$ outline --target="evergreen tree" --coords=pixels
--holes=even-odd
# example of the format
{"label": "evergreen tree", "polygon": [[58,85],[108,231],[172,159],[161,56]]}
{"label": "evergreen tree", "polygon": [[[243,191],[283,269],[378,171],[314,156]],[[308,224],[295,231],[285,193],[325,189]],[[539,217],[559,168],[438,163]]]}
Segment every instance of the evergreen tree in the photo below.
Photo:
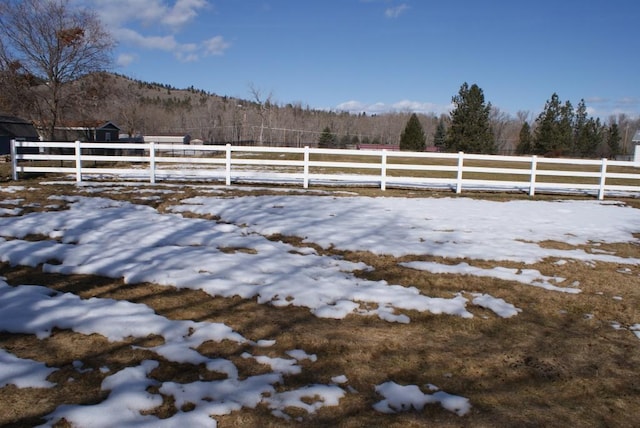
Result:
{"label": "evergreen tree", "polygon": [[587,125],[588,117],[584,99],[581,99],[575,112],[574,129],[574,139],[571,151],[571,155],[585,155],[586,147],[588,144]]}
{"label": "evergreen tree", "polygon": [[574,145],[574,110],[572,104],[567,100],[561,109],[561,115],[559,125],[559,129],[558,151],[560,155],[569,152]]}
{"label": "evergreen tree", "polygon": [[544,111],[536,118],[537,124],[534,139],[534,153],[555,156],[567,155],[585,157],[595,157],[609,152],[608,144],[605,140],[607,134],[599,119],[589,118],[584,100],[580,101],[575,112],[570,102],[561,103],[556,93],[547,101]]}
{"label": "evergreen tree", "polygon": [[331,131],[330,127],[326,126],[323,130],[319,138],[318,145],[319,148],[334,148],[336,145],[337,139],[335,135]]}
{"label": "evergreen tree", "polygon": [[533,152],[536,154],[544,154],[552,151],[553,145],[557,138],[557,123],[559,122],[560,112],[560,101],[558,96],[555,92],[546,103],[544,109],[536,119],[537,126],[535,130]]}
{"label": "evergreen tree", "polygon": [[594,157],[598,155],[599,149],[603,142],[602,133],[602,127],[599,118],[594,119],[590,118],[586,123],[582,132],[583,138],[581,155],[587,157]]}
{"label": "evergreen tree", "polygon": [[455,106],[454,110],[450,113],[451,121],[445,142],[445,146],[448,151],[462,151],[472,153],[493,153],[495,150],[495,139],[491,128],[489,119],[491,110],[491,103],[485,104],[483,92],[475,83],[471,87],[465,82],[461,87],[458,95],[453,97],[452,101]]}
{"label": "evergreen tree", "polygon": [[351,144],[352,138],[347,134],[341,137],[339,141],[338,148],[345,149]]}
{"label": "evergreen tree", "polygon": [[609,153],[609,157],[614,158],[620,154],[620,144],[621,138],[617,122],[610,125],[607,131],[607,144]]}
{"label": "evergreen tree", "polygon": [[437,148],[442,149],[445,147],[446,137],[446,129],[444,119],[440,116],[434,136],[433,141],[434,146],[439,147]]}
{"label": "evergreen tree", "polygon": [[534,135],[533,150],[534,154],[551,155],[557,156],[567,153],[571,148],[573,144],[573,109],[571,103],[567,101],[563,106],[555,92],[550,99],[546,101],[545,107],[536,120],[537,125]]}
{"label": "evergreen tree", "polygon": [[400,150],[405,151],[424,151],[426,147],[426,137],[422,126],[416,114],[414,112],[410,117],[403,132],[401,133],[400,142]]}
{"label": "evergreen tree", "polygon": [[531,153],[533,149],[532,144],[532,137],[531,132],[530,125],[525,121],[522,126],[519,135],[519,142],[516,148],[516,154],[523,155]]}

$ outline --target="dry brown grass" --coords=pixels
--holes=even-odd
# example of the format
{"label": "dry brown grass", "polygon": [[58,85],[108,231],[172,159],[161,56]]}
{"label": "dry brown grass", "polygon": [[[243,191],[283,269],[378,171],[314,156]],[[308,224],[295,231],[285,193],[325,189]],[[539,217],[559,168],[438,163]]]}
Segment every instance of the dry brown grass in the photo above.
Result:
{"label": "dry brown grass", "polygon": [[7,182],[11,180],[12,176],[11,163],[7,161],[4,157],[0,156],[0,183]]}
{"label": "dry brown grass", "polygon": [[[82,296],[119,299],[146,304],[170,319],[223,322],[251,340],[275,339],[277,344],[263,352],[280,356],[287,350],[297,348],[318,356],[317,362],[302,361],[303,373],[285,377],[287,390],[315,383],[328,384],[332,376],[346,374],[353,392],[347,394],[338,407],[327,407],[310,416],[290,408],[290,415],[303,417],[304,423],[292,423],[273,417],[265,406],[216,417],[219,427],[280,427],[285,426],[330,427],[410,427],[581,426],[624,427],[637,425],[640,418],[640,340],[627,330],[614,330],[610,324],[613,320],[626,327],[640,322],[640,267],[602,263],[592,264],[573,262],[558,266],[553,259],[528,267],[579,282],[582,293],[574,295],[549,291],[508,281],[459,275],[437,275],[401,267],[400,261],[423,260],[457,263],[463,260],[444,260],[418,256],[397,258],[362,252],[325,252],[370,265],[374,270],[358,273],[365,278],[416,287],[429,296],[451,297],[455,292],[481,292],[505,299],[524,311],[510,319],[499,318],[491,312],[471,305],[472,319],[410,311],[411,324],[397,324],[360,316],[350,316],[343,320],[318,319],[303,308],[277,308],[245,299],[212,297],[200,291],[182,290],[150,284],[125,285],[122,281],[92,276],[43,274],[40,269],[0,264],[0,273],[10,285],[37,284]],[[150,358],[161,362],[151,375],[161,381],[192,382],[200,377],[213,380],[217,376],[198,366],[168,362],[147,350],[132,347],[158,345],[160,337],[111,343],[98,335],[87,336],[67,331],[57,331],[48,339],[40,340],[31,335],[0,333],[0,347],[20,357],[33,359],[61,368],[49,378],[58,385],[49,389],[0,387],[0,426],[31,427],[61,404],[99,403],[108,393],[100,390],[101,381],[110,373]],[[374,392],[375,385],[391,380],[401,384],[434,384],[445,391],[469,398],[473,408],[462,418],[433,404],[423,410],[384,416],[371,408],[381,397]],[[242,377],[264,372],[266,367],[240,356],[248,346],[225,342],[203,344],[199,351],[208,356],[226,357],[236,364]],[[28,210],[42,210],[51,194],[82,193],[82,189],[71,186],[41,186],[34,180],[16,183],[29,189],[7,197],[25,199],[25,204],[39,203]],[[195,195],[198,190],[186,187],[173,194],[159,194],[163,200],[136,200],[132,194],[107,193],[103,196],[150,204],[162,210],[174,199]],[[437,192],[363,189],[357,193],[373,196],[437,196]],[[597,247],[623,256],[640,258],[639,245],[623,243]],[[80,374],[71,365],[77,359],[89,368],[109,367],[111,372],[103,375],[98,369]],[[161,417],[171,416],[176,410],[169,399],[154,413]],[[501,201],[515,196],[491,193],[473,195]],[[292,244],[302,245],[299,238],[275,236]],[[480,267],[493,267],[497,263],[467,261]],[[525,267],[515,263],[499,264],[508,267]],[[561,244],[547,241],[546,246],[554,248]],[[228,247],[227,251],[247,251]]]}

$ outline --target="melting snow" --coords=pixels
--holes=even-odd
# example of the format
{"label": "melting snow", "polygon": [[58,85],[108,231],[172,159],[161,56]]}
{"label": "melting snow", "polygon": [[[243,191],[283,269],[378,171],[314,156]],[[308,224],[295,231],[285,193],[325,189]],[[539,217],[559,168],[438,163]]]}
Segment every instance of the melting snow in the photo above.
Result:
{"label": "melting snow", "polygon": [[[601,261],[633,266],[640,264],[638,259],[622,258],[608,252],[541,248],[542,241],[559,241],[573,246],[604,242],[638,242],[633,234],[640,230],[639,211],[613,203],[590,201],[541,202],[537,201],[490,202],[463,198],[417,199],[317,196],[301,196],[200,197],[186,200],[172,208],[175,214],[162,214],[151,208],[103,198],[59,196],[51,200],[69,203],[68,210],[26,214],[2,207],[0,217],[0,259],[8,263],[35,266],[43,264],[45,272],[94,274],[123,279],[128,283],[147,282],[202,290],[214,296],[240,296],[276,306],[294,305],[308,308],[315,316],[340,319],[348,315],[374,315],[391,322],[410,322],[406,309],[472,318],[468,304],[484,307],[505,318],[514,316],[522,310],[499,298],[482,293],[471,293],[471,302],[460,293],[449,299],[428,297],[414,287],[360,279],[354,273],[371,267],[316,253],[311,247],[298,247],[264,238],[273,234],[297,236],[307,243],[344,250],[365,250],[376,254],[437,256],[458,259],[509,261],[530,264],[549,258],[558,258],[557,266],[575,260],[593,265]],[[227,375],[225,380],[182,383],[154,381],[148,374],[160,364],[152,359],[116,372],[105,378],[101,388],[109,393],[107,400],[91,406],[62,405],[45,418],[50,426],[62,418],[80,426],[217,426],[213,416],[264,403],[276,416],[289,419],[286,408],[295,407],[311,413],[323,406],[336,406],[350,388],[346,374],[332,377],[330,385],[308,385],[291,391],[273,387],[283,383],[284,376],[301,372],[302,366],[315,363],[319,357],[296,348],[279,357],[247,352],[241,355],[268,366],[272,372],[241,379],[232,361],[204,356],[195,350],[206,341],[232,340],[259,351],[276,343],[267,337],[253,343],[224,324],[168,320],[145,305],[99,298],[83,300],[73,294],[56,292],[44,287],[21,285],[13,288],[0,279],[0,331],[49,336],[53,328],[69,329],[82,334],[99,333],[111,341],[162,334],[165,343],[148,349],[171,361],[204,365],[208,370]],[[375,387],[382,398],[373,408],[387,414],[437,404],[459,415],[466,415],[472,408],[467,398],[447,393],[430,384],[426,394],[417,386],[387,382]],[[447,264],[414,261],[402,265],[435,273],[465,274],[506,280],[568,293],[580,292],[578,288],[558,286],[567,279],[543,275],[534,269],[476,268],[467,263]],[[0,349],[0,387],[10,383],[20,387],[52,387],[46,378],[56,370],[36,361],[21,359]],[[161,405],[163,397],[147,390],[152,386],[174,399],[179,412],[165,420],[140,413]],[[222,222],[182,218],[181,212],[216,215]],[[25,190],[22,186],[0,187],[0,192],[11,193]],[[49,238],[31,242],[22,238],[37,234]],[[640,323],[627,328],[640,338]],[[73,362],[78,373],[85,371],[81,361]],[[100,373],[111,373],[110,367],[100,367]],[[187,404],[195,406],[190,412],[183,409]]]}
{"label": "melting snow", "polygon": [[438,391],[431,394],[424,394],[417,385],[409,385],[403,386],[391,381],[376,386],[375,390],[385,398],[374,405],[374,409],[383,413],[395,413],[414,409],[420,411],[428,404],[438,403],[444,408],[461,416],[469,412],[471,406],[468,399],[460,396],[452,395],[442,391]]}
{"label": "melting snow", "polygon": [[47,381],[46,378],[53,372],[57,370],[56,368],[48,368],[45,364],[32,360],[19,358],[11,354],[0,348],[0,388],[12,383],[19,388],[26,388],[30,387],[37,388],[45,388],[54,386],[55,384]]}

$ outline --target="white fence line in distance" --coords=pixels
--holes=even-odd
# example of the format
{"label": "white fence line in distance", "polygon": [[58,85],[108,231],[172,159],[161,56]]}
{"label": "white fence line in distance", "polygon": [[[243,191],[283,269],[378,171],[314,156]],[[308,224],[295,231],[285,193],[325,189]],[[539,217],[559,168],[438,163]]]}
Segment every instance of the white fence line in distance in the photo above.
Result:
{"label": "white fence line in distance", "polygon": [[20,174],[37,173],[71,174],[77,183],[92,178],[116,177],[126,180],[147,180],[152,184],[159,180],[218,180],[230,185],[234,182],[300,183],[306,189],[312,184],[376,185],[383,190],[390,186],[401,187],[449,188],[459,194],[464,189],[499,190],[514,190],[526,192],[531,196],[540,191],[593,194],[602,200],[607,192],[640,195],[640,164],[635,162],[585,159],[550,158],[531,156],[503,156],[456,153],[408,152],[376,150],[354,150],[311,148],[169,144],[151,142],[145,143],[29,142],[11,141],[11,154],[13,179],[18,181]]}

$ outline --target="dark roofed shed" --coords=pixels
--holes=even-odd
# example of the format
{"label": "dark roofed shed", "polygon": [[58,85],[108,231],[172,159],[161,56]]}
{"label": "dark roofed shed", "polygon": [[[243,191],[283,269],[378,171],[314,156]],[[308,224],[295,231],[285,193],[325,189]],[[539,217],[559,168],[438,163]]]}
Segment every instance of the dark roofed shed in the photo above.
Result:
{"label": "dark roofed shed", "polygon": [[20,118],[12,116],[0,116],[0,155],[5,155],[10,153],[10,142],[12,139],[24,141],[39,141],[39,135],[32,123]]}

